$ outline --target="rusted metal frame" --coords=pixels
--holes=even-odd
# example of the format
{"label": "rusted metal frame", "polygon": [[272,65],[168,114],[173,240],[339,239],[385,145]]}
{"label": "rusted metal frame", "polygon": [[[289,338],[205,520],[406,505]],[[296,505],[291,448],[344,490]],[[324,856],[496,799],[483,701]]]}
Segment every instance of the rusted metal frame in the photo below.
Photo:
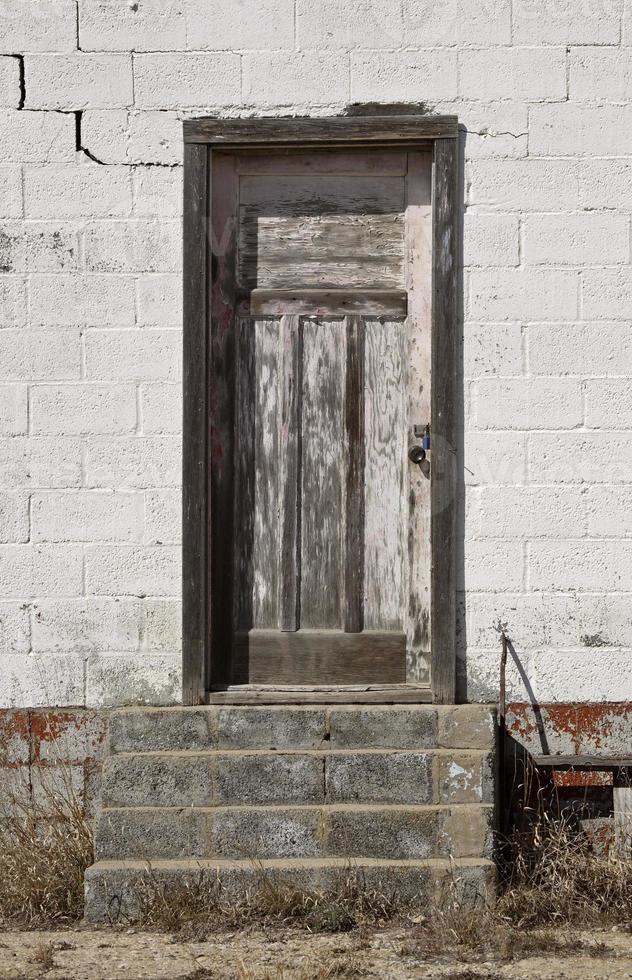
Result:
{"label": "rusted metal frame", "polygon": [[541,768],[554,769],[584,769],[589,768],[597,770],[614,770],[632,768],[632,756],[613,757],[593,755],[535,755],[531,757],[535,765]]}

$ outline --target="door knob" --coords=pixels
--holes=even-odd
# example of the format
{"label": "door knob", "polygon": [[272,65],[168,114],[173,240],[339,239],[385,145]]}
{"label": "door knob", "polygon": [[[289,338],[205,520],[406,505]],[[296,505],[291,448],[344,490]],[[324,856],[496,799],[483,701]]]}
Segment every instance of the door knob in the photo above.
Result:
{"label": "door knob", "polygon": [[408,457],[410,461],[414,463],[419,465],[424,461],[426,457],[426,453],[424,449],[419,445],[413,445],[408,452]]}

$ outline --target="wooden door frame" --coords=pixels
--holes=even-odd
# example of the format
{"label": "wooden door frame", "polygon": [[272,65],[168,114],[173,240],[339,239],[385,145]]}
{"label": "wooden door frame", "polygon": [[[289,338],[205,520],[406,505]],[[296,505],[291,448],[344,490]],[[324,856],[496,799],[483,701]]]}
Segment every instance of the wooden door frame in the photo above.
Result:
{"label": "wooden door frame", "polygon": [[432,147],[432,259],[431,412],[432,425],[431,538],[432,565],[431,586],[431,688],[434,703],[455,703],[456,645],[456,588],[455,565],[456,509],[456,439],[455,422],[457,306],[458,121],[456,116],[345,116],[329,118],[197,119],[184,121],[183,366],[183,704],[205,704],[210,686],[210,596],[213,571],[210,566],[209,478],[210,468],[208,429],[209,408],[210,298],[213,283],[210,256],[210,211],[213,150],[348,149]]}

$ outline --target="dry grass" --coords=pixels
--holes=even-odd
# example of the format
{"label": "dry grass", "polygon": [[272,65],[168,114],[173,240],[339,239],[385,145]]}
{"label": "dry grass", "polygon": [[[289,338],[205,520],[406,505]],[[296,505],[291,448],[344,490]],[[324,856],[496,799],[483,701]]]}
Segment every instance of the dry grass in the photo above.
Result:
{"label": "dry grass", "polygon": [[600,957],[606,955],[607,949],[603,943],[582,940],[575,935],[560,930],[546,929],[520,929],[500,917],[496,908],[453,906],[434,911],[425,923],[411,932],[409,940],[400,948],[401,955],[424,961],[496,962],[506,963],[531,957],[544,956],[566,957],[572,955]]}
{"label": "dry grass", "polygon": [[603,943],[583,940],[570,931],[585,928],[602,928],[629,922],[632,915],[632,860],[611,850],[609,854],[594,850],[589,839],[578,828],[573,816],[549,817],[542,811],[528,833],[517,835],[506,842],[507,874],[498,898],[493,904],[465,904],[458,899],[456,884],[424,921],[411,934],[410,941],[401,950],[402,954],[425,960],[445,958],[474,962],[487,961],[504,962],[542,955],[565,956],[576,955],[602,957],[608,952]]}
{"label": "dry grass", "polygon": [[[354,964],[349,958],[329,955],[324,962],[311,959],[304,964],[293,964],[290,968],[279,964],[275,969],[262,972],[259,967],[252,969],[240,959],[235,971],[229,975],[236,980],[358,980],[369,975],[369,971]],[[220,969],[196,967],[192,972],[173,980],[226,980],[228,974]]]}
{"label": "dry grass", "polygon": [[219,879],[210,880],[204,873],[182,882],[161,880],[150,869],[139,883],[136,894],[139,910],[139,924],[146,928],[179,933],[195,940],[222,929],[291,925],[313,932],[346,932],[368,926],[375,927],[391,922],[404,913],[404,904],[393,894],[389,895],[366,886],[362,874],[351,868],[341,875],[334,888],[327,892],[307,891],[277,877],[272,877],[259,867],[256,886],[239,900],[226,894]]}
{"label": "dry grass", "polygon": [[571,929],[620,925],[632,919],[632,860],[593,851],[590,842],[569,819],[541,816],[529,832],[507,842],[511,870],[495,903],[463,901],[457,875],[450,889],[420,923],[397,897],[367,888],[361,876],[351,867],[329,893],[308,892],[260,872],[255,889],[238,902],[224,893],[220,883],[202,876],[182,884],[162,881],[149,872],[139,888],[140,922],[144,927],[200,938],[222,929],[245,929],[277,925],[298,927],[314,932],[344,932],[398,923],[410,926],[410,938],[400,952],[422,960],[435,959],[506,962],[537,955],[574,955],[603,956],[606,948],[599,942],[577,940]]}
{"label": "dry grass", "polygon": [[54,951],[52,943],[40,943],[35,949],[33,958],[35,962],[43,972],[47,972],[54,967]]}
{"label": "dry grass", "polygon": [[82,916],[84,899],[83,880],[85,869],[93,862],[93,841],[92,832],[83,810],[83,805],[73,790],[68,773],[56,766],[49,780],[43,780],[40,802],[35,802],[21,794],[14,794],[4,801],[0,824],[0,923],[5,926],[33,929],[62,925],[79,920]]}
{"label": "dry grass", "polygon": [[242,962],[238,965],[237,980],[346,980],[358,979],[368,975],[368,971],[355,965],[347,958],[332,956],[323,963],[310,962],[303,965],[295,965],[287,968],[280,966],[275,970],[262,973],[258,970],[253,972]]}
{"label": "dry grass", "polygon": [[595,850],[572,816],[549,817],[545,814],[541,814],[528,834],[515,837],[507,846],[508,871],[506,883],[498,902],[497,914],[519,928],[539,926],[570,925],[575,927],[608,926],[629,922],[632,917],[632,859],[613,848],[605,854]]}
{"label": "dry grass", "polygon": [[[349,866],[329,892],[308,891],[259,869],[254,888],[238,900],[225,891],[220,881],[204,874],[181,881],[164,881],[149,869],[138,885],[139,924],[145,928],[178,934],[179,938],[201,939],[220,930],[291,926],[316,933],[367,932],[388,924],[406,924],[411,936],[401,953],[426,960],[430,958],[503,962],[532,955],[603,955],[602,945],[569,939],[569,929],[630,925],[632,918],[632,861],[621,853],[596,851],[573,818],[551,817],[543,809],[528,831],[505,842],[507,873],[499,898],[491,905],[474,905],[461,901],[457,882],[420,924],[396,894],[368,887],[361,872]],[[83,873],[93,860],[92,830],[63,767],[55,767],[36,801],[18,796],[6,800],[0,823],[0,925],[32,929],[63,925],[79,920],[83,913]],[[347,974],[330,972],[350,968],[347,963],[328,963],[323,978]]]}

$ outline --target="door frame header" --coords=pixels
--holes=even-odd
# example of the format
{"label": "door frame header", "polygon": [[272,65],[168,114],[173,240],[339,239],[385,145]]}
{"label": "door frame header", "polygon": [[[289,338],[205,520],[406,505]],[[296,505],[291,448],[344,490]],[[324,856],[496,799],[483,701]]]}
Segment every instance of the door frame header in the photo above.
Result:
{"label": "door frame header", "polygon": [[389,116],[346,116],[322,118],[194,119],[184,121],[183,368],[183,704],[202,704],[208,699],[210,668],[210,607],[211,581],[209,523],[209,410],[210,300],[213,278],[210,249],[212,151],[280,150],[288,148],[323,149],[426,146],[432,147],[432,326],[431,330],[432,506],[431,546],[432,556],[431,593],[432,652],[431,673],[432,698],[437,704],[456,702],[456,586],[455,563],[456,515],[456,421],[455,410],[457,331],[458,120],[456,116],[393,115]]}
{"label": "door frame header", "polygon": [[367,146],[377,143],[391,142],[395,143],[425,141],[440,139],[452,139],[458,137],[458,117],[450,115],[400,115],[394,116],[354,116],[295,118],[243,118],[235,119],[201,118],[183,121],[184,144],[204,144],[210,147],[246,149],[250,148],[316,145],[322,147],[356,144]]}

